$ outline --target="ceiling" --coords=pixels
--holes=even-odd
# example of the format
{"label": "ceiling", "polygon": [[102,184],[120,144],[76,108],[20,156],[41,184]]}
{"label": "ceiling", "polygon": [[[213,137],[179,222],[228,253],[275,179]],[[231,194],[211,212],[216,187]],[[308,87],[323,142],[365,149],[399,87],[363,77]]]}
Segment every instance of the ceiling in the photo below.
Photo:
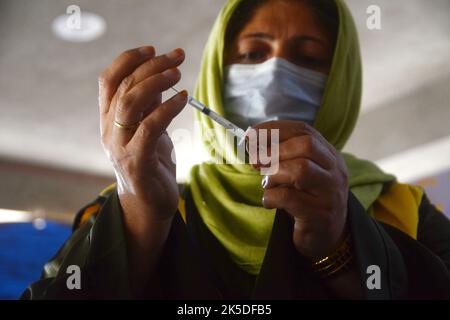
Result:
{"label": "ceiling", "polygon": [[[182,80],[178,88],[193,88],[204,44],[216,15],[225,1],[221,0],[158,1],[140,0],[95,0],[71,1],[49,0],[1,0],[0,8],[0,157],[96,175],[111,175],[111,167],[104,156],[99,140],[97,96],[97,76],[121,51],[146,44],[154,45],[160,54],[178,46],[185,49],[187,57],[181,68]],[[372,160],[385,160],[402,153],[450,136],[449,90],[450,72],[450,0],[347,0],[348,4],[355,17],[360,35],[364,67],[364,94],[361,120],[348,146],[348,150]],[[72,43],[61,40],[52,33],[51,24],[56,17],[65,13],[67,5],[76,4],[84,10],[99,14],[106,20],[107,32],[95,41],[84,43]],[[373,4],[380,5],[382,29],[371,31],[366,28],[366,8]],[[181,178],[185,177],[189,166],[198,159],[194,157],[190,146],[177,144],[177,158],[185,160],[179,173]],[[192,131],[193,117],[191,109],[186,108],[169,129],[182,128]]]}

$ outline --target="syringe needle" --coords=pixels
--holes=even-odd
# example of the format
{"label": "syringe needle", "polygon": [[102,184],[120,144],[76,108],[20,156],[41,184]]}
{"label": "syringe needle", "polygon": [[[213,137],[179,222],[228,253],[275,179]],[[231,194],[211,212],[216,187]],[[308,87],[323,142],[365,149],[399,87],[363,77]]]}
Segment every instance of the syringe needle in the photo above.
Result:
{"label": "syringe needle", "polygon": [[[221,125],[226,129],[231,131],[235,135],[241,139],[237,144],[241,144],[245,139],[246,134],[250,127],[245,131],[234,124],[225,118],[221,116],[200,102],[189,95],[188,94],[188,99],[187,103],[201,112],[213,120]],[[179,91],[173,87],[170,88],[179,94]]]}
{"label": "syringe needle", "polygon": [[177,93],[179,93],[179,91],[173,87],[170,88],[172,89]]}

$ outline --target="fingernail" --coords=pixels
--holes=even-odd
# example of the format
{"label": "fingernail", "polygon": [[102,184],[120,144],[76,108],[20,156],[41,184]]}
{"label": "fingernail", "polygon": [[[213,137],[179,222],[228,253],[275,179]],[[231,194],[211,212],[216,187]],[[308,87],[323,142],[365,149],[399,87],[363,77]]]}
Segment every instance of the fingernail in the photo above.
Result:
{"label": "fingernail", "polygon": [[185,99],[186,99],[187,95],[188,97],[188,92],[185,90],[183,90],[178,94],[177,99],[181,101]]}
{"label": "fingernail", "polygon": [[167,70],[165,70],[162,74],[162,75],[168,78],[172,78],[176,76],[178,73],[178,69],[176,68],[171,68]]}
{"label": "fingernail", "polygon": [[262,181],[262,187],[265,188],[266,188],[266,187],[268,183],[268,176],[265,176]]}
{"label": "fingernail", "polygon": [[166,54],[166,56],[170,59],[177,61],[181,59],[183,55],[184,54],[182,49],[180,48],[178,48]]}
{"label": "fingernail", "polygon": [[152,55],[153,53],[153,49],[152,47],[144,46],[139,48],[139,52],[144,56],[148,57]]}

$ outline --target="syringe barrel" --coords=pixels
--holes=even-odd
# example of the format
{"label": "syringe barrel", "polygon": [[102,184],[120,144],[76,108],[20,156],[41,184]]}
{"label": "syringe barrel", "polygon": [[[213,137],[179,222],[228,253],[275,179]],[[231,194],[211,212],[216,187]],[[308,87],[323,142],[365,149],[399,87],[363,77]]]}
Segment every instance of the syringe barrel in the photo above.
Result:
{"label": "syringe barrel", "polygon": [[190,96],[188,98],[188,103],[192,106],[199,110],[199,111],[203,112],[207,107],[200,102]]}
{"label": "syringe barrel", "polygon": [[200,102],[190,96],[188,98],[188,103],[209,117],[216,122],[220,124],[230,131],[235,135],[240,138],[240,143],[243,143],[242,142],[245,138],[246,131],[238,127],[234,124],[218,114]]}

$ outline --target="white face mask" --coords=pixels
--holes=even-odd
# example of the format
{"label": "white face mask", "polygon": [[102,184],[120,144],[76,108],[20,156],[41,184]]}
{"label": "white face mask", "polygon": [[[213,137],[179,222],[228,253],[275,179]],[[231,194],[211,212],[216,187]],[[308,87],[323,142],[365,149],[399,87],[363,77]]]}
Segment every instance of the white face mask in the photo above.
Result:
{"label": "white face mask", "polygon": [[320,106],[327,79],[326,75],[293,64],[283,59],[274,57],[260,64],[235,64],[227,66],[224,71],[225,78],[224,97],[225,117],[245,130],[249,126],[272,120],[298,120],[312,124]]}

